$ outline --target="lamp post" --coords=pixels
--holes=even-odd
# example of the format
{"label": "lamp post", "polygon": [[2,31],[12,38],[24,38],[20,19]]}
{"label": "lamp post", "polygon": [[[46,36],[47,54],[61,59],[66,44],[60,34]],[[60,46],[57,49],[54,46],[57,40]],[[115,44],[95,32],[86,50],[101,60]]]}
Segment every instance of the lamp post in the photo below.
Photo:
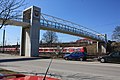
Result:
{"label": "lamp post", "polygon": [[3,34],[3,49],[2,53],[4,53],[4,49],[5,43],[5,29],[4,27]]}

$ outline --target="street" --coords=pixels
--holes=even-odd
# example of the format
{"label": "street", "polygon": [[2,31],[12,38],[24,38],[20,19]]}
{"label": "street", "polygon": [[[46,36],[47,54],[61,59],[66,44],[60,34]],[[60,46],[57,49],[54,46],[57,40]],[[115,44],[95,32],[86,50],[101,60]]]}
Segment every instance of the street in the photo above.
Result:
{"label": "street", "polygon": [[[54,77],[61,78],[59,79],[66,80],[120,80],[120,64],[108,63],[102,63],[95,61],[92,62],[88,61],[90,62],[85,61],[87,62],[77,61],[68,61],[61,59],[53,59],[53,61],[50,67],[50,69],[48,73],[49,76]],[[3,61],[3,63],[1,60],[0,67],[1,68],[2,68],[18,72],[24,73],[28,72],[29,74],[32,73],[38,73],[38,75],[44,75],[44,73],[45,73],[50,61],[50,59],[36,59],[30,60],[24,59],[26,60],[20,60],[14,61],[16,60],[10,61],[6,61],[8,62]],[[22,57],[11,56],[13,57],[7,57],[5,58],[5,55],[3,59],[3,57],[0,57],[0,60],[5,59],[15,59],[20,58]],[[26,58],[25,56],[24,58]]]}

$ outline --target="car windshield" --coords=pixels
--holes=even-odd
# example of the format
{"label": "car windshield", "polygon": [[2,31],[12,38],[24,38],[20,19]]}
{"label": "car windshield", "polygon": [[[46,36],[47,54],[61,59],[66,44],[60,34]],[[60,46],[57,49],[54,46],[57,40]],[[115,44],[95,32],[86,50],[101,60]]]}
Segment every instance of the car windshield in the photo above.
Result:
{"label": "car windshield", "polygon": [[114,52],[108,55],[112,56],[119,56],[120,54],[120,52]]}

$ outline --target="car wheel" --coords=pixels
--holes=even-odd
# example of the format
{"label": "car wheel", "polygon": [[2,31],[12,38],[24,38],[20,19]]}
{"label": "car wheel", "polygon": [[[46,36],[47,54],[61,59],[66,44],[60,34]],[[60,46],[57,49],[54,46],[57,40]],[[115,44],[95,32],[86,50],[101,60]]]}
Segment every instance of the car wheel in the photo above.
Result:
{"label": "car wheel", "polygon": [[84,56],[83,61],[86,61],[88,59],[85,57]]}
{"label": "car wheel", "polygon": [[103,58],[101,58],[100,61],[101,63],[105,63],[105,59]]}
{"label": "car wheel", "polygon": [[83,58],[80,58],[80,61],[83,61]]}
{"label": "car wheel", "polygon": [[65,59],[66,60],[68,60],[67,56]]}

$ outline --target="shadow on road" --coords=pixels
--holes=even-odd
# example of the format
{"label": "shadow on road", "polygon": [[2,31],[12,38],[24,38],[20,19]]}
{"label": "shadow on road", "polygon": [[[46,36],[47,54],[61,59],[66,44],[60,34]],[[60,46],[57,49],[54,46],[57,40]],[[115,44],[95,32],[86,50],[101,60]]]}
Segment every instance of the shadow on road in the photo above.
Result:
{"label": "shadow on road", "polygon": [[51,57],[44,57],[46,56],[42,57],[44,56],[38,56],[40,57],[36,57],[24,58],[16,58],[4,59],[0,59],[0,63],[5,62],[9,62],[22,61],[32,60],[43,59],[49,59]]}

